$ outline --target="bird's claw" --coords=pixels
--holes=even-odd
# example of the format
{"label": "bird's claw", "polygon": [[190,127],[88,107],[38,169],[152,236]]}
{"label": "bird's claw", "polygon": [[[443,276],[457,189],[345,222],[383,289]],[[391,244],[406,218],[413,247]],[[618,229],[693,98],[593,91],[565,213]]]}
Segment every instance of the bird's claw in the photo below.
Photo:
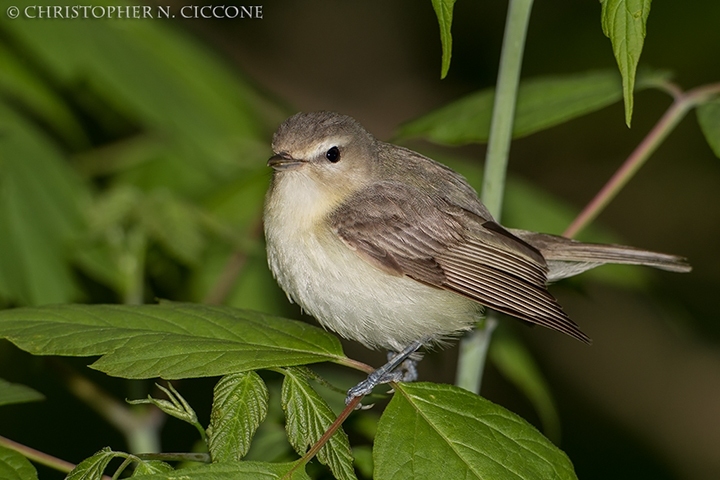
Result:
{"label": "bird's claw", "polygon": [[[405,375],[403,371],[398,371],[384,372],[381,368],[371,373],[367,378],[348,390],[347,396],[345,400],[346,405],[350,404],[356,397],[363,397],[371,393],[376,386],[383,384],[401,381],[403,381]],[[360,403],[357,408],[364,408]]]}
{"label": "bird's claw", "polygon": [[[400,381],[409,382],[415,381],[417,377],[416,361],[410,357],[423,343],[419,342],[414,342],[399,353],[390,352],[388,356],[388,362],[381,367],[369,374],[367,378],[354,387],[348,390],[347,396],[345,402],[347,406],[358,397],[363,397],[371,393],[374,388],[381,384],[400,382]],[[357,408],[367,408],[358,403]]]}

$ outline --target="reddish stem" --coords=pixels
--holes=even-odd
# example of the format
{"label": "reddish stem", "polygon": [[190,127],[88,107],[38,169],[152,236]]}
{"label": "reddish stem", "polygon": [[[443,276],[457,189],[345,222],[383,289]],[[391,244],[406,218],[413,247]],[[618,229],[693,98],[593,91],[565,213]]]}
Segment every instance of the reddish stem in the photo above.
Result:
{"label": "reddish stem", "polygon": [[[17,452],[29,459],[37,463],[65,473],[68,473],[74,469],[76,465],[32,448],[4,437],[0,436],[0,445]],[[103,475],[103,480],[111,480],[111,476]]]}
{"label": "reddish stem", "polygon": [[340,427],[350,414],[356,409],[363,397],[355,397],[345,408],[316,443],[312,446],[300,460],[295,467],[288,472],[283,478],[291,478],[295,470],[299,467],[308,463],[311,459],[315,457],[320,450],[329,440]]}
{"label": "reddish stem", "polygon": [[569,237],[573,237],[595,219],[599,214],[615,197],[681,120],[690,109],[706,101],[711,97],[720,93],[720,84],[712,84],[696,88],[683,94],[674,84],[668,84],[664,90],[672,93],[675,100],[658,122],[622,165],[570,225],[562,235]]}

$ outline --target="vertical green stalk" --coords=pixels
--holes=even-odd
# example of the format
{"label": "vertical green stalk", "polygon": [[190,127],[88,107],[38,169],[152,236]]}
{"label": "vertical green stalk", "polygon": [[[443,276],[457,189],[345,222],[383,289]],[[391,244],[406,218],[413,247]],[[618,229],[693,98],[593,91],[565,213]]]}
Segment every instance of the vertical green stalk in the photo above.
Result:
{"label": "vertical green stalk", "polygon": [[143,303],[144,297],[144,287],[145,259],[147,244],[147,239],[145,231],[142,227],[135,227],[127,232],[126,241],[126,250],[120,255],[121,269],[124,275],[123,280],[123,303],[127,305],[139,305]]}
{"label": "vertical green stalk", "polygon": [[[496,219],[500,218],[515,109],[527,28],[533,0],[510,0],[501,55],[498,78],[481,195],[481,199]],[[494,312],[490,312],[484,323],[461,341],[456,385],[479,394],[485,361],[492,333],[497,322]]]}

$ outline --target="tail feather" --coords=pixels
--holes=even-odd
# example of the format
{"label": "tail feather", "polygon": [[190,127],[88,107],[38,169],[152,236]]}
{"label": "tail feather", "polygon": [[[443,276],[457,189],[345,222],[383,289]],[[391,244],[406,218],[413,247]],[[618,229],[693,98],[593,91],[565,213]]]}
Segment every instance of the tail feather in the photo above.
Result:
{"label": "tail feather", "polygon": [[550,281],[556,280],[577,274],[600,265],[609,263],[618,264],[641,265],[679,273],[688,272],[692,269],[686,258],[680,256],[656,252],[621,245],[585,243],[563,237],[519,230],[510,231],[539,250],[548,263]]}

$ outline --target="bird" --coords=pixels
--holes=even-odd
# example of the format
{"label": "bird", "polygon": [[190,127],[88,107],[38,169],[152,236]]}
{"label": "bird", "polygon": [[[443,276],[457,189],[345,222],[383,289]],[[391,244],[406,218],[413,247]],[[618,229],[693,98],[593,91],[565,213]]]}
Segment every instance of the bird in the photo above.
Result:
{"label": "bird", "polygon": [[586,243],[559,236],[503,227],[495,220],[466,179],[448,167],[407,148],[378,140],[352,117],[328,111],[295,114],[282,123],[273,136],[269,166],[274,170],[266,196],[263,219],[269,269],[291,302],[298,304],[324,327],[373,349],[389,350],[389,361],[348,392],[347,402],[367,394],[380,383],[416,380],[415,353],[422,347],[441,344],[470,330],[482,317],[485,307],[565,334],[587,344],[591,340],[565,312],[548,289],[548,284],[606,263],[644,265],[674,272],[687,272],[692,269],[684,257],[619,245]]}

